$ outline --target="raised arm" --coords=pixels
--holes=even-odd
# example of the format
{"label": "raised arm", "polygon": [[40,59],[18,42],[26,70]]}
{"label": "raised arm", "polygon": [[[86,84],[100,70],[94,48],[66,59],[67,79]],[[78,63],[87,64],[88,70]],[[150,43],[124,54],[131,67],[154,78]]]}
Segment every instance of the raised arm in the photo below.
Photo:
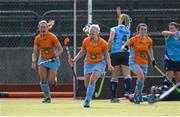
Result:
{"label": "raised arm", "polygon": [[166,37],[172,35],[176,35],[178,33],[176,32],[166,31],[162,31],[162,35]]}

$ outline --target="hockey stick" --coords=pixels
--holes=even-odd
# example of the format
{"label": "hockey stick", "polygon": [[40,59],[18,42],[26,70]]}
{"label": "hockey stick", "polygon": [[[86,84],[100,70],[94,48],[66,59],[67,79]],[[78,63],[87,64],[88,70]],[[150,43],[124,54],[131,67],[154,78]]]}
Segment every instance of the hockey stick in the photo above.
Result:
{"label": "hockey stick", "polygon": [[180,81],[179,83],[175,85],[168,90],[164,93],[159,96],[158,98],[153,101],[150,102],[151,104],[159,101],[164,99],[166,97],[172,92],[177,89],[180,85]]}
{"label": "hockey stick", "polygon": [[[68,55],[71,59],[71,55],[69,49],[68,44],[70,41],[70,39],[69,38],[65,38],[64,40],[64,44]],[[77,80],[77,76],[74,70],[74,67],[70,66],[72,70],[75,80]]]}
{"label": "hockey stick", "polygon": [[103,86],[105,78],[106,72],[104,72],[101,77],[102,78],[98,92],[95,92],[95,96],[96,98],[99,97],[102,91]]}
{"label": "hockey stick", "polygon": [[[157,65],[154,65],[154,68],[162,75],[174,86],[176,85],[163,73]],[[177,86],[176,90],[179,94],[180,92],[180,90]]]}
{"label": "hockey stick", "polygon": [[56,58],[51,58],[53,59],[48,59],[39,63],[38,65],[41,65],[46,63],[51,62],[56,60]]}
{"label": "hockey stick", "polygon": [[162,100],[163,99],[176,89],[180,86],[180,81],[179,83],[175,85],[167,91],[161,95],[160,94],[159,100]]}

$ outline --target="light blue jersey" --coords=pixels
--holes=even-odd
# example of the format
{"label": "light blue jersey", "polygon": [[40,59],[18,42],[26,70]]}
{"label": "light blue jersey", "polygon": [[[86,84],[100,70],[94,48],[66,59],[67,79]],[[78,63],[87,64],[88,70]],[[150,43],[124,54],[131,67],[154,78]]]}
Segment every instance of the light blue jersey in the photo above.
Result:
{"label": "light blue jersey", "polygon": [[171,60],[174,61],[180,61],[180,38],[179,37],[175,37],[171,35],[172,36],[168,36],[165,41],[165,45],[166,51],[165,59]]}
{"label": "light blue jersey", "polygon": [[110,51],[111,55],[112,53],[116,53],[120,52],[120,49],[130,37],[130,31],[126,26],[121,24],[121,25],[116,26],[111,28],[111,32],[112,30],[115,34],[114,40],[112,42],[112,46]]}

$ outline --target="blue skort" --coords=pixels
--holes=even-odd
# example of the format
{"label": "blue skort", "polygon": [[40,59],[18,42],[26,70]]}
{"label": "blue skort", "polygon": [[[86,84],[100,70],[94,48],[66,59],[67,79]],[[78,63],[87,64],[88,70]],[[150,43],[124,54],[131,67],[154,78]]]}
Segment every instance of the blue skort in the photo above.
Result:
{"label": "blue skort", "polygon": [[[54,69],[58,70],[58,69],[60,66],[60,59],[58,56],[55,61],[49,62],[43,64],[41,65],[47,68]],[[38,59],[38,64],[42,62],[47,60],[47,59],[40,57]]]}
{"label": "blue skort", "polygon": [[138,64],[132,63],[130,65],[130,69],[131,71],[135,71],[135,70],[139,69],[145,74],[147,74],[148,70],[148,66],[142,66]]}
{"label": "blue skort", "polygon": [[85,62],[84,65],[84,75],[92,73],[93,71],[97,71],[101,73],[102,75],[104,73],[106,66],[106,61],[104,61],[100,62],[91,64]]}

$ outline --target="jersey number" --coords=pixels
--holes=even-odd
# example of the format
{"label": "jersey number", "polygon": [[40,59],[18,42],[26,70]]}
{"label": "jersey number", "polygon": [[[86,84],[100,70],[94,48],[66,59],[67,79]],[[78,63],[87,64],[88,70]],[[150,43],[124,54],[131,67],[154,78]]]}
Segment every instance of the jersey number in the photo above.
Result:
{"label": "jersey number", "polygon": [[122,40],[123,41],[125,41],[126,43],[127,39],[127,35],[123,35]]}

